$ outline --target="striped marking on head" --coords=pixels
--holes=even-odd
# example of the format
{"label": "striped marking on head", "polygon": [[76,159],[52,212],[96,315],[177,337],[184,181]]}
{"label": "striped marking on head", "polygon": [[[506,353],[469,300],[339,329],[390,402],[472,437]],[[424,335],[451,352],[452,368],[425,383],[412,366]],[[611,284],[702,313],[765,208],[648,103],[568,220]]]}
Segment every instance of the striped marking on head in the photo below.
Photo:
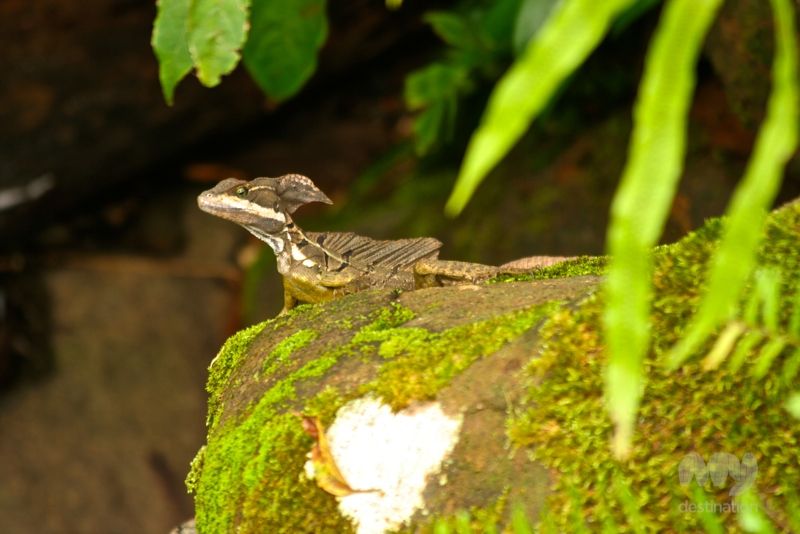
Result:
{"label": "striped marking on head", "polygon": [[265,206],[256,203],[246,199],[234,196],[227,195],[219,197],[219,202],[229,208],[237,210],[242,210],[251,213],[255,213],[261,217],[270,219],[285,223],[287,219],[284,212]]}

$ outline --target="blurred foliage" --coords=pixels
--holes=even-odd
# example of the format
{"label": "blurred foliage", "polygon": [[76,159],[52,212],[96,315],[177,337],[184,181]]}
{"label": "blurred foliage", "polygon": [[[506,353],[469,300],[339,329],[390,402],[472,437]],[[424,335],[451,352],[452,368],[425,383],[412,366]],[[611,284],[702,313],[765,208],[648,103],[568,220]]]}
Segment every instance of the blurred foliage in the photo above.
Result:
{"label": "blurred foliage", "polygon": [[[532,20],[515,30],[515,16],[520,10],[520,0],[500,0],[465,4],[459,10],[430,12],[424,17],[436,33],[447,45],[444,57],[409,75],[406,81],[405,94],[406,102],[410,110],[421,110],[414,122],[415,146],[418,154],[425,155],[439,145],[453,139],[459,102],[474,92],[479,85],[495,81],[510,60],[514,41],[518,32],[524,34],[536,21]],[[523,4],[544,5],[540,0]]]}
{"label": "blurred foliage", "polygon": [[536,115],[542,111],[561,84],[586,58],[607,32],[614,17],[636,0],[609,0],[605,2],[590,0],[568,0],[560,3],[520,56],[497,83],[488,102],[481,124],[471,138],[455,188],[446,206],[447,212],[453,215],[460,213],[483,178],[502,158],[525,132]]}
{"label": "blurred foliage", "polygon": [[706,296],[693,323],[669,356],[671,367],[676,367],[695,351],[717,326],[734,313],[743,288],[754,269],[758,244],[761,239],[767,212],[774,201],[781,184],[785,164],[796,150],[800,112],[798,108],[797,63],[797,36],[794,23],[795,11],[787,0],[772,0],[776,31],[776,50],[773,68],[773,87],[769,98],[767,115],[760,129],[754,150],[743,178],[736,190],[727,211],[729,217],[726,233],[709,270]]}
{"label": "blurred foliage", "polygon": [[250,36],[243,50],[244,62],[249,72],[265,93],[275,100],[283,100],[295,94],[311,76],[316,68],[316,54],[323,44],[327,35],[327,21],[325,15],[325,0],[260,1],[256,0],[252,4]]}
{"label": "blurred foliage", "polygon": [[268,96],[275,100],[283,100],[296,93],[316,69],[316,54],[328,35],[324,0],[158,0],[158,13],[154,23],[152,44],[160,66],[160,79],[166,102],[172,103],[175,89],[182,79],[194,68],[199,80],[209,88],[220,84],[221,77],[233,71],[242,58],[252,76]]}
{"label": "blurred foliage", "polygon": [[695,84],[695,69],[703,39],[722,0],[698,3],[689,0],[673,0],[665,6],[649,51],[634,115],[634,124],[627,163],[611,208],[612,217],[607,236],[607,246],[611,259],[606,286],[608,300],[604,317],[606,339],[610,356],[606,374],[606,394],[607,408],[615,424],[614,449],[620,457],[628,454],[638,408],[644,388],[642,361],[650,343],[650,303],[652,296],[652,264],[651,249],[656,245],[663,230],[682,170],[685,153],[688,111]]}
{"label": "blurred foliage", "polygon": [[727,359],[732,370],[738,371],[742,366],[748,353],[755,351],[757,355],[751,374],[757,378],[764,378],[767,374],[778,356],[785,351],[790,352],[790,356],[785,359],[780,373],[775,373],[776,377],[788,386],[792,385],[800,372],[800,288],[783,287],[781,271],[767,267],[756,272],[755,283],[748,299],[723,329],[702,362],[705,370],[716,369]]}

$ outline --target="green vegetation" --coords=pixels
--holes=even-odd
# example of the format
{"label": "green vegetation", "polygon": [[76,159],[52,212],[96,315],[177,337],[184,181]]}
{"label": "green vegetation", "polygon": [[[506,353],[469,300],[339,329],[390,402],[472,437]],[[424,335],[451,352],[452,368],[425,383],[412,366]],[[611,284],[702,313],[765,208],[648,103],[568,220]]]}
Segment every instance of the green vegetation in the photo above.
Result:
{"label": "green vegetation", "polygon": [[209,407],[207,419],[207,426],[212,429],[222,408],[220,400],[219,392],[226,384],[240,363],[242,357],[253,340],[267,325],[270,321],[266,321],[242,330],[227,340],[209,367],[209,377],[206,388],[209,394]]}
{"label": "green vegetation", "polygon": [[674,368],[686,359],[714,330],[718,325],[736,313],[736,307],[742,291],[756,264],[756,255],[768,209],[774,201],[782,180],[783,168],[797,147],[799,108],[797,51],[794,12],[789,2],[782,0],[772,0],[776,30],[776,51],[773,68],[773,87],[768,104],[767,116],[758,135],[755,148],[744,177],[737,189],[728,210],[729,216],[726,233],[710,266],[705,297],[692,324],[670,355],[670,365]]}
{"label": "green vegetation", "polygon": [[618,456],[628,455],[639,402],[644,386],[642,360],[649,346],[650,329],[649,312],[651,297],[650,273],[652,269],[650,251],[661,235],[677,186],[685,153],[688,108],[694,88],[694,69],[703,39],[721,2],[715,1],[699,4],[690,0],[676,0],[666,5],[649,52],[636,109],[629,158],[612,206],[612,221],[608,231],[608,244],[611,260],[607,282],[607,307],[604,317],[606,338],[610,355],[606,371],[606,405],[616,428],[613,446]]}
{"label": "green vegetation", "polygon": [[[798,387],[795,350],[765,353],[770,345],[768,338],[744,348],[740,358],[751,372],[743,372],[732,362],[712,368],[692,359],[674,373],[660,362],[679,337],[702,295],[702,274],[726,230],[721,221],[713,221],[680,242],[657,250],[654,272],[653,347],[643,360],[647,379],[630,456],[619,461],[604,444],[613,427],[603,414],[603,370],[609,356],[599,327],[604,307],[602,292],[590,297],[574,309],[561,308],[540,330],[542,354],[528,365],[532,379],[525,407],[509,420],[508,434],[515,445],[529,448],[533,458],[559,473],[540,527],[543,532],[594,530],[599,525],[613,530],[654,531],[677,530],[714,532],[716,523],[728,531],[744,527],[752,518],[737,513],[686,513],[686,503],[729,503],[730,484],[718,488],[708,481],[699,493],[696,484],[681,486],[677,468],[683,456],[695,450],[706,457],[717,451],[754,454],[759,467],[753,487],[749,510],[757,513],[756,503],[770,510],[769,522],[784,526],[796,521],[797,498],[796,481],[800,475],[800,459],[796,453],[800,429],[787,415],[786,397]],[[800,233],[800,205],[793,204],[773,214],[768,222],[767,237],[759,255],[761,268],[775,274],[755,280],[748,290],[747,316],[737,320],[788,341],[796,311],[795,292],[800,283]],[[766,368],[782,370],[767,374]]]}
{"label": "green vegetation", "polygon": [[425,18],[439,37],[448,45],[444,58],[410,74],[405,83],[405,99],[409,109],[420,112],[414,122],[415,147],[418,154],[424,155],[453,141],[456,132],[459,104],[477,91],[480,87],[496,79],[512,57],[515,17],[520,7],[520,0],[500,0],[495,2],[483,2],[468,4],[449,12],[440,11],[428,13]]}
{"label": "green vegetation", "polygon": [[317,337],[317,333],[309,329],[303,329],[280,341],[264,361],[262,374],[267,377],[287,363],[292,353],[306,346],[313,341]]}
{"label": "green vegetation", "polygon": [[324,0],[158,0],[158,14],[154,23],[152,44],[160,65],[159,73],[164,96],[168,103],[172,103],[176,86],[194,68],[200,81],[209,88],[220,84],[221,77],[233,71],[242,58],[250,73],[267,95],[276,100],[286,99],[298,91],[316,68],[316,54],[328,35]]}
{"label": "green vegetation", "polygon": [[[502,524],[508,503],[507,492],[502,495],[491,505],[484,507],[473,507],[468,510],[462,510],[450,516],[432,518],[426,524],[420,525],[418,529],[405,529],[403,533],[420,532],[426,534],[433,533],[437,534],[454,532],[458,534],[484,533],[488,534],[497,532],[497,526]],[[529,531],[520,530],[514,525],[513,534],[522,534]],[[525,517],[525,526],[531,529],[531,522]],[[521,520],[517,521],[523,526]]]}
{"label": "green vegetation", "polygon": [[456,186],[446,208],[452,214],[459,213],[477,188],[481,180],[523,134],[536,114],[541,112],[559,86],[586,58],[597,45],[608,30],[614,17],[633,4],[633,0],[608,0],[604,2],[589,0],[571,0],[558,5],[519,58],[504,75],[494,89],[480,126],[473,135],[466,153]]}
{"label": "green vegetation", "polygon": [[[283,532],[309,528],[312,520],[314,530],[347,532],[350,526],[337,512],[335,500],[300,475],[311,443],[290,407],[297,406],[297,388],[317,381],[344,359],[379,359],[378,373],[375,379],[343,389],[328,387],[302,402],[303,412],[319,416],[327,424],[343,402],[373,392],[398,409],[414,400],[431,398],[478,358],[492,353],[536,324],[559,305],[550,304],[439,332],[402,326],[415,317],[412,311],[397,304],[391,304],[360,320],[363,324],[349,340],[321,352],[313,345],[318,334],[307,328],[301,329],[277,343],[265,360],[270,371],[268,388],[249,406],[221,419],[218,414],[212,416],[207,445],[197,454],[186,484],[195,493],[198,524],[203,531],[224,532],[238,528],[244,532],[278,529]],[[220,399],[237,372],[236,362],[240,362],[258,331],[272,334],[273,330],[268,322],[236,336],[226,344],[211,371],[209,386],[212,399]],[[313,308],[307,308],[293,321],[313,321]],[[297,505],[314,508],[315,519],[294,509]],[[334,324],[322,328],[347,331],[355,326]],[[223,404],[218,400],[213,405],[215,412]],[[242,503],[238,510],[233,503]]]}
{"label": "green vegetation", "polygon": [[479,358],[493,353],[510,341],[516,338],[542,320],[560,304],[549,303],[484,321],[452,328],[442,332],[433,332],[420,328],[398,328],[382,330],[379,335],[371,337],[370,341],[379,341],[378,354],[387,361],[380,366],[377,379],[364,387],[362,391],[376,393],[396,410],[404,407],[413,400],[432,399],[440,389],[450,383],[453,377],[465,370]]}
{"label": "green vegetation", "polygon": [[595,257],[585,256],[566,261],[553,265],[537,269],[529,273],[511,275],[507,274],[500,275],[488,281],[489,283],[541,280],[553,279],[577,276],[593,275],[596,276],[604,274],[608,263],[608,257]]}

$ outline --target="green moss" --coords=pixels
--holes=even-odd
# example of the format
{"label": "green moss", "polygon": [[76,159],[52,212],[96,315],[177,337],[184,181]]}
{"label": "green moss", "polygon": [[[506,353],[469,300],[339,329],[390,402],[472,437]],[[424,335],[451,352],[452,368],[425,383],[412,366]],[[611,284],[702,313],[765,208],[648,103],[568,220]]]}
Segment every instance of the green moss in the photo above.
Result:
{"label": "green moss", "polygon": [[185,482],[186,487],[189,493],[195,493],[199,482],[199,478],[202,471],[203,463],[205,456],[205,444],[199,450],[191,462],[189,473],[187,475]]}
{"label": "green moss", "polygon": [[317,338],[317,333],[312,330],[306,329],[302,329],[279,342],[264,361],[262,372],[262,376],[269,376],[282,366],[285,365],[292,353],[306,346]]}
{"label": "green moss", "polygon": [[[354,386],[347,392],[329,386],[304,403],[304,412],[319,416],[325,424],[333,418],[337,409],[348,400],[368,392],[377,392],[397,408],[414,399],[431,397],[477,359],[495,351],[527,330],[546,315],[556,304],[535,307],[477,323],[457,327],[437,333],[418,328],[403,327],[415,314],[396,302],[366,317],[367,322],[346,343],[336,346],[292,369],[290,354],[317,338],[311,330],[301,330],[281,341],[271,352],[267,366],[273,376],[284,374],[256,402],[237,417],[228,417],[210,432],[208,442],[195,460],[187,484],[194,491],[198,526],[203,532],[279,532],[312,531],[348,532],[353,528],[337,511],[335,499],[301,476],[312,440],[303,433],[298,417],[290,415],[290,406],[296,402],[296,389],[300,383],[322,377],[343,358],[382,358],[377,379],[362,387]],[[247,348],[254,331],[225,345],[231,350]],[[234,367],[226,370],[225,379],[215,378],[215,387],[225,387]]]}
{"label": "green moss", "polygon": [[378,310],[376,319],[369,325],[363,328],[359,333],[363,335],[372,332],[393,328],[411,320],[415,317],[414,312],[396,302],[392,302],[389,307]]}
{"label": "green moss", "polygon": [[604,256],[583,256],[553,265],[537,269],[528,273],[518,274],[502,274],[486,282],[492,283],[526,281],[551,279],[590,275],[602,275],[608,263],[608,258]]}
{"label": "green moss", "polygon": [[333,420],[337,411],[347,402],[353,399],[353,395],[344,394],[334,387],[328,386],[321,391],[316,395],[307,401],[303,413],[309,415],[318,417],[323,424],[327,427]]}
{"label": "green moss", "polygon": [[[230,418],[209,432],[208,442],[195,459],[187,484],[195,492],[196,520],[202,532],[297,532],[301,531],[348,532],[352,530],[350,523],[339,515],[335,499],[318,488],[315,483],[300,476],[312,441],[302,430],[299,419],[287,412],[288,402],[295,400],[297,383],[323,376],[343,357],[351,356],[372,345],[372,341],[383,330],[394,328],[414,317],[412,312],[396,303],[371,315],[372,320],[358,331],[350,341],[308,361],[271,386],[254,405],[238,418]],[[306,412],[320,416],[324,420],[329,419],[348,397],[332,388],[327,388],[306,403]],[[285,363],[292,352],[312,341],[317,335],[309,330],[301,330],[277,344],[268,361]],[[245,350],[256,333],[254,329],[237,335],[225,345],[228,351]],[[209,387],[213,397],[221,393],[212,387],[223,387],[235,367],[226,366],[225,381],[218,376]],[[297,511],[297,503],[314,510],[313,514]],[[223,348],[227,360],[241,358],[242,354],[232,355]],[[234,503],[243,503],[238,511]]]}
{"label": "green moss", "polygon": [[[529,448],[531,456],[555,472],[555,483],[540,525],[542,531],[561,532],[610,526],[614,532],[639,528],[649,531],[699,531],[709,516],[681,511],[698,499],[697,485],[680,486],[677,467],[684,456],[694,450],[707,459],[713,452],[728,452],[739,457],[750,451],[759,463],[754,485],[776,524],[788,524],[794,489],[800,476],[800,458],[796,453],[800,438],[800,427],[786,416],[785,401],[794,386],[779,378],[777,371],[763,379],[725,367],[705,372],[696,357],[673,373],[661,366],[661,356],[678,338],[699,301],[706,266],[723,226],[714,220],[679,243],[657,249],[654,277],[653,325],[653,349],[645,361],[647,383],[630,458],[618,462],[609,451],[611,429],[603,402],[603,374],[606,360],[600,330],[603,303],[601,294],[590,297],[575,308],[564,308],[553,314],[540,331],[542,355],[527,366],[531,379],[526,401],[509,420],[508,431],[513,444]],[[796,204],[772,214],[760,260],[780,269],[789,286],[797,287],[800,276],[800,205]],[[706,498],[718,503],[730,502],[731,481],[720,489],[708,482],[705,487]],[[739,529],[736,514],[722,513],[717,517],[727,531]],[[756,349],[746,356],[752,362]]]}
{"label": "green moss", "polygon": [[[195,475],[197,522],[202,532],[223,532],[298,531],[308,528],[346,532],[350,529],[349,524],[339,516],[334,498],[320,491],[312,482],[298,478],[312,442],[303,432],[297,417],[285,412],[286,402],[295,397],[294,384],[301,380],[320,376],[336,363],[336,359],[328,357],[312,360],[269,389],[244,418],[228,420],[210,436],[204,452],[199,476]],[[299,502],[309,507],[311,502],[319,514],[314,514],[315,519],[296,513],[293,505]],[[242,510],[236,511],[232,503],[243,502]],[[286,477],[287,472],[297,473],[298,477]]]}
{"label": "green moss", "polygon": [[[404,534],[438,534],[444,532],[468,533],[481,534],[497,532],[498,525],[503,525],[505,517],[508,513],[508,501],[509,489],[506,489],[494,502],[482,507],[473,506],[466,510],[461,510],[453,514],[431,517],[420,524],[405,528],[398,531]],[[526,520],[525,524],[530,528],[530,523]],[[528,532],[523,529],[517,532]]]}
{"label": "green moss", "polygon": [[228,339],[223,345],[218,354],[211,363],[209,367],[209,376],[206,389],[209,394],[209,409],[207,419],[207,425],[210,429],[215,425],[221,406],[220,392],[233,373],[238,367],[248,348],[257,335],[272,321],[266,321],[240,331]]}
{"label": "green moss", "polygon": [[495,352],[508,342],[518,337],[558,307],[559,303],[549,303],[485,320],[452,328],[438,333],[419,328],[396,328],[382,330],[370,340],[379,343],[378,354],[388,360],[379,367],[377,379],[363,387],[364,392],[373,392],[379,395],[389,404],[396,409],[402,408],[412,401],[433,398],[439,390],[451,382],[453,378],[473,364],[477,359]]}

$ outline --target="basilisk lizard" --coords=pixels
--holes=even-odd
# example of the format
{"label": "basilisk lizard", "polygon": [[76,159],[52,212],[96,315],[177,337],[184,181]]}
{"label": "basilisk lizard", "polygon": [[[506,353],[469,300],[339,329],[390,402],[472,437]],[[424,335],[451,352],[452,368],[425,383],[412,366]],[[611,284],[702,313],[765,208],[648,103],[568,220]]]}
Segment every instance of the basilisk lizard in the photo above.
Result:
{"label": "basilisk lizard", "polygon": [[[350,232],[305,232],[296,225],[291,216],[300,206],[312,202],[333,203],[307,176],[288,174],[277,178],[263,177],[250,181],[228,178],[198,196],[200,210],[239,224],[272,248],[277,258],[277,266],[284,283],[284,313],[299,303],[316,303],[365,289],[387,288],[405,290],[446,285],[475,283],[492,277],[502,272],[521,272],[530,266],[530,261],[498,267],[466,262],[439,260],[438,255],[442,242],[430,237],[393,240],[377,240]],[[536,267],[554,263],[568,258],[540,257]]]}

